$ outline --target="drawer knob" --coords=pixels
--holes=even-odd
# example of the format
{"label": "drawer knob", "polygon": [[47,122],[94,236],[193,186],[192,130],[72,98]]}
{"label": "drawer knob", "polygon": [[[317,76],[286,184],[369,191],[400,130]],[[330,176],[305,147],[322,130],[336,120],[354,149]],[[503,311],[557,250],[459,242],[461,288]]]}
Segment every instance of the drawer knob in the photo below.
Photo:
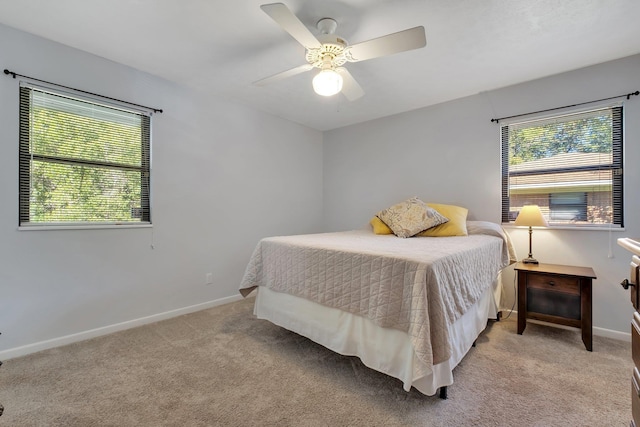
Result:
{"label": "drawer knob", "polygon": [[628,279],[624,279],[620,284],[625,290],[632,286],[635,286],[635,284],[631,283]]}
{"label": "drawer knob", "polygon": [[555,282],[554,281],[550,281],[547,283],[551,286],[555,286]]}

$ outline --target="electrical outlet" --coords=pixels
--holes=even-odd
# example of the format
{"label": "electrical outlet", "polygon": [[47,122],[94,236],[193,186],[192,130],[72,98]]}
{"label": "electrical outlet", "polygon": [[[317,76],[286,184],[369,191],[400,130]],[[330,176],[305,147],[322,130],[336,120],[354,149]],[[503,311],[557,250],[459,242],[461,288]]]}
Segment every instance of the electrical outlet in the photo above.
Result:
{"label": "electrical outlet", "polygon": [[206,273],[205,282],[206,285],[210,285],[213,284],[213,274],[211,273]]}

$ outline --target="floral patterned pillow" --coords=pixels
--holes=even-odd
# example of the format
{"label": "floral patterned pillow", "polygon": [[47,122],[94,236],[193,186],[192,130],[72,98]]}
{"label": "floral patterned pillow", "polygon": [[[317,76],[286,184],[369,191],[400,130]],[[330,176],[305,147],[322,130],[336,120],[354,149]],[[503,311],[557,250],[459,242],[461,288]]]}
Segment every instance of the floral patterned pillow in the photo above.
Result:
{"label": "floral patterned pillow", "polygon": [[447,222],[448,219],[416,197],[414,197],[405,201],[392,206],[379,212],[376,216],[382,220],[398,237],[407,238],[427,229]]}

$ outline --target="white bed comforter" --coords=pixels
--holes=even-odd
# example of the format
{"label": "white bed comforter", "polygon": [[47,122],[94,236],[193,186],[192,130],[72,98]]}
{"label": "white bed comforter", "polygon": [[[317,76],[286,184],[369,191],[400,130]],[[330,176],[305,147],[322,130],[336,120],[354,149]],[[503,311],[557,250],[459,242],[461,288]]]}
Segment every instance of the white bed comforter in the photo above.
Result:
{"label": "white bed comforter", "polygon": [[449,326],[477,301],[484,290],[491,285],[500,270],[514,261],[515,256],[509,238],[499,225],[486,222],[469,222],[470,236],[430,238],[426,237],[402,239],[392,235],[376,235],[368,230],[265,238],[258,243],[252,255],[241,284],[240,291],[244,297],[258,286],[263,286],[368,318],[381,327],[398,329],[409,333],[417,358],[429,367],[449,359],[451,352],[449,341]]}

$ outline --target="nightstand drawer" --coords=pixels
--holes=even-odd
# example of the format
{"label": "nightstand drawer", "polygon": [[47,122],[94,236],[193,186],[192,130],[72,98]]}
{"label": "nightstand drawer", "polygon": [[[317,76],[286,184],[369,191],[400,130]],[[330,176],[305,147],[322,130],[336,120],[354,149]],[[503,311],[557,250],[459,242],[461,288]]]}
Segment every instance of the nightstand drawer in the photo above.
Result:
{"label": "nightstand drawer", "polygon": [[551,291],[560,292],[576,295],[580,295],[580,291],[579,278],[575,277],[568,277],[553,275],[530,273],[527,276],[527,282],[526,284],[528,288],[534,288]]}

